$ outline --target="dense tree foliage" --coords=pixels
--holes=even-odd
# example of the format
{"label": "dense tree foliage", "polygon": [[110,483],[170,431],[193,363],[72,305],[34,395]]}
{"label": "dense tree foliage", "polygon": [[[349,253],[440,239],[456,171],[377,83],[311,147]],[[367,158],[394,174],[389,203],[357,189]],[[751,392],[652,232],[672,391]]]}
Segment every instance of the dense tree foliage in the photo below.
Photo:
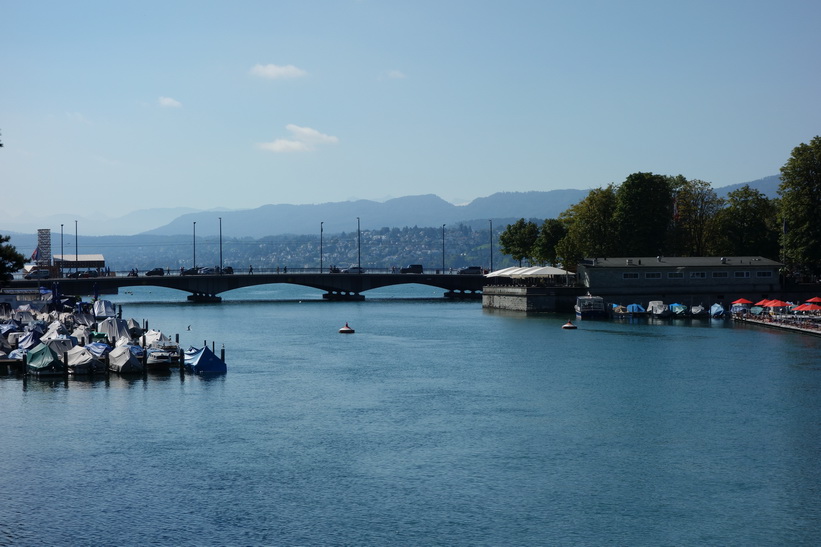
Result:
{"label": "dense tree foliage", "polygon": [[510,256],[521,265],[524,258],[532,262],[534,252],[534,248],[539,232],[538,226],[534,221],[526,221],[523,217],[507,227],[499,236],[499,242],[502,253]]}
{"label": "dense tree foliage", "polygon": [[714,256],[755,256],[759,255],[772,259],[779,259],[779,239],[780,231],[777,220],[777,204],[763,194],[746,185],[728,194],[725,207],[718,211],[713,222],[712,239],[710,250]]}
{"label": "dense tree foliage", "polygon": [[783,259],[791,269],[817,274],[821,272],[821,137],[817,136],[808,144],[801,144],[793,149],[791,156],[781,169],[781,183],[779,188],[780,202],[780,210],[784,225],[782,244],[784,255]]}
{"label": "dense tree foliage", "polygon": [[533,256],[537,263],[544,265],[550,265],[555,266],[559,263],[559,259],[556,248],[558,244],[567,234],[567,228],[565,224],[557,219],[546,219],[540,228],[539,233],[534,245]]}
{"label": "dense tree foliage", "polygon": [[25,257],[17,251],[13,245],[9,244],[10,236],[6,236],[0,235],[0,285],[6,281],[7,275],[19,270],[25,265]]}
{"label": "dense tree foliage", "polygon": [[671,179],[673,186],[673,199],[672,244],[667,246],[678,254],[686,256],[705,256],[712,236],[716,235],[714,228],[716,216],[723,206],[724,202],[716,194],[709,183],[701,180],[687,180],[680,176]]}
{"label": "dense tree foliage", "polygon": [[652,256],[664,253],[665,242],[671,225],[673,206],[673,192],[670,178],[662,175],[638,172],[630,175],[618,188],[616,195],[617,199],[614,214],[615,231],[618,235],[620,256]]}

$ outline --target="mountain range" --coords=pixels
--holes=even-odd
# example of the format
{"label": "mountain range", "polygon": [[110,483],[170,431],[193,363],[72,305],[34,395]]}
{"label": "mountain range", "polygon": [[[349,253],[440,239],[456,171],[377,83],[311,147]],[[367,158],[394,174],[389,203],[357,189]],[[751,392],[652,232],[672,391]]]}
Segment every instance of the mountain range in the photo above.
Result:
{"label": "mountain range", "polygon": [[[226,237],[244,237],[257,238],[280,234],[317,234],[321,228],[328,233],[354,232],[357,228],[368,229],[409,226],[428,227],[459,223],[483,226],[491,220],[501,225],[520,218],[537,219],[554,218],[587,195],[589,190],[566,189],[562,190],[519,192],[502,192],[476,199],[466,205],[454,205],[433,194],[401,197],[382,202],[362,200],[305,205],[270,204],[247,210],[199,210],[181,207],[139,210],[117,218],[86,218],[70,214],[12,220],[0,218],[0,233],[34,233],[39,228],[50,227],[55,234],[63,224],[66,233],[74,233],[74,222],[78,222],[84,235],[177,235],[192,234],[195,222],[197,236],[215,236],[221,232]],[[776,197],[780,177],[776,175],[746,183],[716,188],[716,193],[722,197],[746,184],[771,198]]]}

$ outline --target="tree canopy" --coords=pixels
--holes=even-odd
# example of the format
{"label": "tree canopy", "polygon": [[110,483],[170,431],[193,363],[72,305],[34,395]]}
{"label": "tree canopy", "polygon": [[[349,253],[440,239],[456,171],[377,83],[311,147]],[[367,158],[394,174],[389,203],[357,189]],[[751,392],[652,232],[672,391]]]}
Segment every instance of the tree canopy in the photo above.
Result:
{"label": "tree canopy", "polygon": [[781,169],[781,183],[778,191],[780,196],[780,211],[783,222],[782,244],[784,255],[783,259],[790,268],[817,274],[821,271],[821,137],[817,136],[808,144],[803,143],[794,148],[790,157]]}
{"label": "tree canopy", "polygon": [[10,236],[6,236],[0,235],[0,285],[4,282],[9,274],[13,273],[21,269],[25,263],[25,257],[17,251],[13,245],[9,244]]}
{"label": "tree canopy", "polygon": [[536,223],[532,221],[526,221],[523,217],[513,224],[507,226],[505,230],[499,235],[499,241],[502,253],[509,255],[521,265],[524,259],[532,261],[534,253],[534,246],[538,235],[539,229]]}

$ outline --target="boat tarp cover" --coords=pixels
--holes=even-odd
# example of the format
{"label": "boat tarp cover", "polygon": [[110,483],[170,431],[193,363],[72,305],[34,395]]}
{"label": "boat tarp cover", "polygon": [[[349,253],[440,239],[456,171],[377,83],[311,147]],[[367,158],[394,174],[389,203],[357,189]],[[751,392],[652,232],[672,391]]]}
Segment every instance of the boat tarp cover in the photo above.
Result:
{"label": "boat tarp cover", "polygon": [[37,346],[40,342],[41,336],[39,332],[33,331],[29,331],[19,338],[17,342],[19,348],[27,350],[30,350]]}
{"label": "boat tarp cover", "polygon": [[196,373],[213,374],[221,374],[227,372],[227,366],[225,362],[216,355],[206,346],[200,349],[192,348],[185,352],[184,361],[185,359],[185,367]]}
{"label": "boat tarp cover", "polygon": [[94,355],[85,348],[81,346],[76,346],[67,352],[67,357],[68,365],[73,367],[87,365],[96,368],[98,368],[94,365],[100,362]]}
{"label": "boat tarp cover", "polygon": [[39,344],[27,352],[27,362],[29,368],[43,371],[50,370],[63,370],[64,366],[58,358],[56,353],[45,344]]}
{"label": "boat tarp cover", "polygon": [[109,366],[110,370],[121,373],[137,373],[143,371],[143,365],[131,351],[129,346],[121,346],[111,350],[109,354]]}
{"label": "boat tarp cover", "polygon": [[113,317],[109,317],[98,324],[97,332],[103,333],[107,335],[109,341],[113,342],[121,338],[131,339],[127,323],[126,321]]}
{"label": "boat tarp cover", "polygon": [[631,313],[645,313],[646,309],[642,306],[639,304],[635,303],[633,304],[629,304],[627,307],[627,311]]}
{"label": "boat tarp cover", "polygon": [[96,300],[93,305],[94,316],[98,318],[107,317],[112,317],[116,316],[115,308],[112,302],[107,300]]}

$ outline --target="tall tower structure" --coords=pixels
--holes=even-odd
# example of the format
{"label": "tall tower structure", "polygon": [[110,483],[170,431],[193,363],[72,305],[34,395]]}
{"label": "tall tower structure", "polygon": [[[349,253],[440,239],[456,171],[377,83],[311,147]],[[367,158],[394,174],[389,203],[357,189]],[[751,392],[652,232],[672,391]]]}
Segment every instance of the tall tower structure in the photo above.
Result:
{"label": "tall tower structure", "polygon": [[35,262],[38,266],[47,267],[51,265],[51,229],[38,229],[38,235],[37,254]]}

